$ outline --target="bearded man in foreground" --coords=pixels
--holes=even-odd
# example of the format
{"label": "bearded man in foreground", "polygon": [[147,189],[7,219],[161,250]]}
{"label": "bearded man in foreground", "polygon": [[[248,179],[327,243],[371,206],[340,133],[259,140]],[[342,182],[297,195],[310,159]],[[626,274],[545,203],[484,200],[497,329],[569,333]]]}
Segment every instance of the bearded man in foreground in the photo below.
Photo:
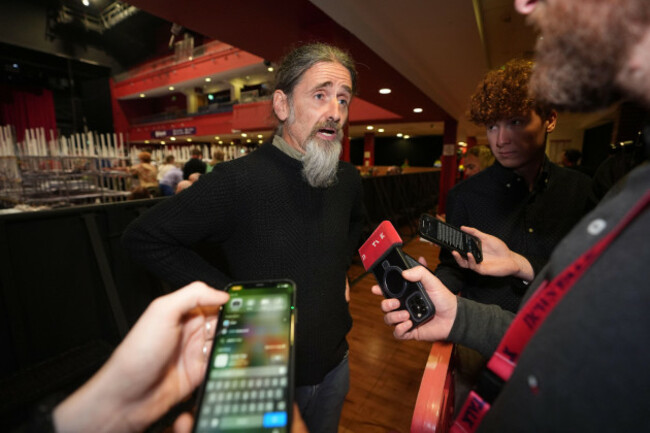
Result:
{"label": "bearded man in foreground", "polygon": [[[483,275],[515,275],[531,283],[516,314],[500,308],[457,297],[422,266],[402,272],[409,281],[421,281],[435,305],[435,318],[414,330],[406,312],[398,310],[394,299],[382,300],[386,324],[394,325],[396,338],[432,341],[445,340],[471,347],[490,359],[484,372],[460,411],[451,430],[455,433],[486,432],[607,432],[650,431],[650,419],[645,413],[650,396],[650,377],[648,370],[650,331],[649,249],[646,244],[650,236],[650,166],[646,163],[636,168],[560,241],[546,266],[538,272],[526,272],[519,257],[496,238],[467,227],[462,229],[480,238],[483,248],[483,260],[479,265],[470,254],[466,260],[454,252],[457,264]],[[515,0],[518,12],[531,15],[529,21],[539,28],[541,36],[537,45],[536,65],[531,80],[532,97],[563,110],[590,110],[609,105],[620,97],[637,100],[650,107],[650,3],[646,0]],[[644,129],[646,155],[650,154],[650,129]],[[379,287],[373,286],[373,293],[381,295]]]}

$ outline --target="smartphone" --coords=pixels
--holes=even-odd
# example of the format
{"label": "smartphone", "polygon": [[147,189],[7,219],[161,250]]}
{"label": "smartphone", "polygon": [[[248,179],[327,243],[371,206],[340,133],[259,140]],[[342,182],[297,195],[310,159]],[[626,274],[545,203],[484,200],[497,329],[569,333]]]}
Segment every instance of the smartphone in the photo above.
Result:
{"label": "smartphone", "polygon": [[432,319],[435,314],[435,308],[426,291],[420,282],[412,282],[405,280],[402,276],[402,271],[421,264],[401,250],[402,241],[397,232],[389,221],[383,221],[366,241],[359,250],[365,269],[373,272],[385,297],[398,299],[400,303],[399,309],[407,310],[414,328]]}
{"label": "smartphone", "polygon": [[478,264],[483,260],[480,240],[476,237],[468,234],[453,226],[444,222],[429,214],[422,214],[419,220],[419,233],[421,237],[438,245],[446,249],[459,252],[463,258],[467,259],[467,254],[471,252]]}
{"label": "smartphone", "polygon": [[229,301],[221,307],[213,344],[209,357],[206,375],[199,395],[193,433],[233,432],[242,433],[264,432],[277,433],[288,433],[291,429],[294,382],[294,334],[296,322],[296,286],[291,280],[275,280],[231,283],[225,289],[230,295]]}

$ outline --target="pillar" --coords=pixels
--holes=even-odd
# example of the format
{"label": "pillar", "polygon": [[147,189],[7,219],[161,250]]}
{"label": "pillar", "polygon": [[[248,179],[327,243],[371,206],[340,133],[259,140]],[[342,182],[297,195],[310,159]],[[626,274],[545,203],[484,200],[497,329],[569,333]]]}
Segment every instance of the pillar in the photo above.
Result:
{"label": "pillar", "polygon": [[454,186],[457,170],[457,164],[456,149],[457,121],[454,119],[444,121],[443,145],[443,149],[441,157],[441,162],[442,166],[440,176],[440,185],[438,206],[437,213],[442,214],[446,213],[446,199],[448,191]]}
{"label": "pillar", "polygon": [[367,167],[375,165],[374,157],[375,151],[375,138],[374,133],[370,132],[366,132],[364,135],[364,145],[363,166]]}

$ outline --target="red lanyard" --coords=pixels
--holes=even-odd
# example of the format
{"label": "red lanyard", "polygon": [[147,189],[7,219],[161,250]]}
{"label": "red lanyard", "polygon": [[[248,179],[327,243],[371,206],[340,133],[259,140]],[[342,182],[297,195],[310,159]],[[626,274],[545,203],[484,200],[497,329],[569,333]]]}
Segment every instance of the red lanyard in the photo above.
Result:
{"label": "red lanyard", "polygon": [[[487,365],[488,369],[505,382],[509,379],[516,365],[520,355],[535,332],[575,283],[609,245],[650,203],[650,191],[648,191],[614,229],[593,246],[574,261],[550,282],[544,281],[516,316]],[[471,391],[451,429],[451,433],[465,433],[475,431],[483,418],[490,408],[490,404],[475,392]]]}

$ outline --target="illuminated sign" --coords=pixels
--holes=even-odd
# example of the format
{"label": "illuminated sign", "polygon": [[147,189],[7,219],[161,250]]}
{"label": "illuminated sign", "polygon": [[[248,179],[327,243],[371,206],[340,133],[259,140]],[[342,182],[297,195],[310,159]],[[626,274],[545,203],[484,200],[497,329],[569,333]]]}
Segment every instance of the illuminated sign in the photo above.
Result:
{"label": "illuminated sign", "polygon": [[186,127],[184,128],[177,128],[165,130],[155,130],[151,132],[151,137],[158,139],[175,136],[192,135],[196,135],[196,127]]}

